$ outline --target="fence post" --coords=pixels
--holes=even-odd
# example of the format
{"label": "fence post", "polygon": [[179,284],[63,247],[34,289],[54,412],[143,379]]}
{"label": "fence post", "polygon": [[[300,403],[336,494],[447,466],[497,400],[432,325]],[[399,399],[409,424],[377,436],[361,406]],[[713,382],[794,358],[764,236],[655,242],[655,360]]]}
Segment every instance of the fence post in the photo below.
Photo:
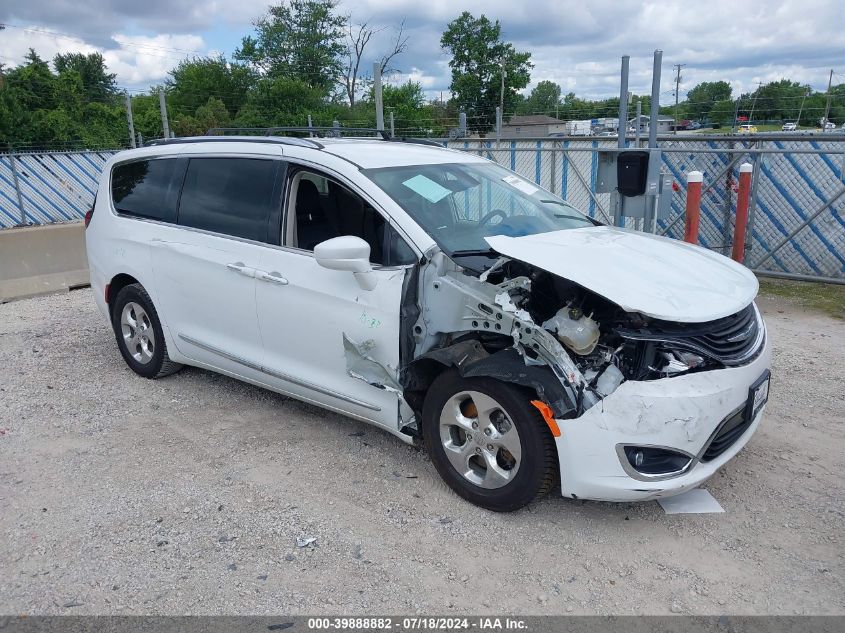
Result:
{"label": "fence post", "polygon": [[740,165],[739,185],[737,197],[737,204],[733,243],[732,259],[740,263],[744,262],[745,241],[745,237],[747,225],[752,172],[753,168],[750,163],[746,162]]}
{"label": "fence post", "polygon": [[467,137],[467,121],[465,112],[459,112],[459,133],[461,137]]}
{"label": "fence post", "polygon": [[10,163],[17,200],[21,218],[20,221],[20,225],[23,226],[27,224],[26,219],[26,214],[16,167],[14,154],[10,151],[9,155]]}
{"label": "fence post", "polygon": [[693,244],[697,244],[700,222],[700,210],[703,176],[701,171],[692,171],[687,174],[687,195],[686,200],[685,223],[684,241]]}

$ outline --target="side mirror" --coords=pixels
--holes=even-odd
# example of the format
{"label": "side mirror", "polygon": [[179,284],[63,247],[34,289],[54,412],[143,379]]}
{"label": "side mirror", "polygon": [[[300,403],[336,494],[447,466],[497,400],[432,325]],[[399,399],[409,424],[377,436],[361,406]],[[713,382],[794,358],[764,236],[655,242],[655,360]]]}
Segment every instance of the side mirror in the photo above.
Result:
{"label": "side mirror", "polygon": [[369,260],[370,254],[370,245],[358,236],[341,236],[321,242],[314,247],[314,256],[319,265],[332,270],[349,271],[353,273],[359,286],[364,290],[373,290],[377,283],[377,279],[372,273],[372,267]]}

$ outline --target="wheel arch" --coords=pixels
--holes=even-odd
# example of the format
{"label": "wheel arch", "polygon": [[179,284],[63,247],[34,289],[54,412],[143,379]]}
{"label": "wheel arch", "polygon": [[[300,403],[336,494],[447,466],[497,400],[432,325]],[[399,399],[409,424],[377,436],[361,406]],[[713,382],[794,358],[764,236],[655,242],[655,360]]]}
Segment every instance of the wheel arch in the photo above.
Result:
{"label": "wheel arch", "polygon": [[462,340],[451,345],[428,352],[416,359],[403,369],[400,375],[404,398],[418,417],[421,413],[427,391],[436,378],[453,366],[463,378],[488,377],[523,388],[529,398],[535,398],[547,404],[556,418],[571,417],[576,410],[575,404],[557,377],[549,367],[544,365],[527,365],[517,350],[511,347],[492,352],[488,351],[480,340],[474,338]]}
{"label": "wheel arch", "polygon": [[105,299],[111,313],[113,309],[114,300],[122,289],[128,285],[137,284],[143,285],[134,277],[126,273],[119,273],[112,278],[107,285],[107,290]]}

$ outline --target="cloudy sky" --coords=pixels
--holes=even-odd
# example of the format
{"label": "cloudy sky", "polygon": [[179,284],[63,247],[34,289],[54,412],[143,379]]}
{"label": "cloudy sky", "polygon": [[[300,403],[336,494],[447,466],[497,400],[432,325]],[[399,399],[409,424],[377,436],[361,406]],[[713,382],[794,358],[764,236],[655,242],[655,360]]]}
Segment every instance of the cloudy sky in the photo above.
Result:
{"label": "cloudy sky", "polygon": [[[650,92],[652,51],[657,48],[664,50],[661,103],[673,102],[672,64],[686,64],[682,74],[681,97],[698,82],[723,79],[730,82],[736,91],[747,91],[762,82],[788,77],[824,90],[831,67],[837,72],[833,83],[845,83],[845,21],[840,0],[710,0],[704,4],[671,0],[461,0],[341,0],[340,9],[357,21],[385,27],[370,50],[374,56],[389,45],[391,33],[404,19],[410,47],[396,63],[404,75],[420,82],[430,95],[449,91],[448,59],[438,46],[444,26],[463,10],[501,20],[504,37],[533,55],[532,85],[547,78],[582,97],[595,98],[618,95],[619,57],[625,53],[631,55],[631,91],[643,94]],[[66,51],[102,51],[120,86],[136,92],[161,81],[181,57],[221,52],[229,56],[251,29],[251,21],[266,11],[267,0],[0,0],[0,21],[8,26],[0,34],[0,63],[18,65],[30,46],[46,59]]]}

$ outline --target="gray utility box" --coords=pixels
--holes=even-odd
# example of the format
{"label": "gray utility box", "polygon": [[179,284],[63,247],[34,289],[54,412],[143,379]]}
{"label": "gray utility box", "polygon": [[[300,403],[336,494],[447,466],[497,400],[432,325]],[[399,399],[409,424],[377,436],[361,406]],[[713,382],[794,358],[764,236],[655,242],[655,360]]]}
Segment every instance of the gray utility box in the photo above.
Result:
{"label": "gray utility box", "polygon": [[661,150],[652,148],[632,149],[613,148],[599,151],[596,184],[596,193],[613,193],[616,220],[619,215],[631,218],[645,218],[650,216],[650,209],[654,208],[654,197],[658,195],[657,219],[666,219],[671,214],[672,190],[672,177],[661,173]]}

